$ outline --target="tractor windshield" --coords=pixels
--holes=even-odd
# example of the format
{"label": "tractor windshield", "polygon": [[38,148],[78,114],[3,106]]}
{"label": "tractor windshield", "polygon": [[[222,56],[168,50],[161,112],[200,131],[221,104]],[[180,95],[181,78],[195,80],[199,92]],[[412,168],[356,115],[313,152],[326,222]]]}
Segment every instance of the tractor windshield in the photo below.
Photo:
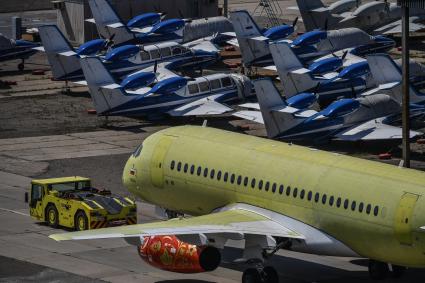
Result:
{"label": "tractor windshield", "polygon": [[59,192],[63,192],[70,191],[80,190],[84,188],[90,188],[91,186],[90,182],[88,181],[81,181],[77,182],[71,182],[61,183],[49,184],[48,187],[49,190],[54,190]]}

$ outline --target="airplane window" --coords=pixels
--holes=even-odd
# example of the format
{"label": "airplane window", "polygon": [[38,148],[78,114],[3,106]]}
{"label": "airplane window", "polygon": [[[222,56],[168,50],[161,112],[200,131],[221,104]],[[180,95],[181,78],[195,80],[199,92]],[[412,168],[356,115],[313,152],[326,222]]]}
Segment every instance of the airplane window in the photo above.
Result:
{"label": "airplane window", "polygon": [[221,179],[222,172],[220,171],[218,171],[217,176],[217,180],[220,181]]}
{"label": "airplane window", "polygon": [[307,198],[309,202],[310,201],[312,200],[312,193],[313,195],[312,191],[309,191],[308,194]]}
{"label": "airplane window", "polygon": [[259,191],[260,190],[262,190],[263,184],[263,180],[260,180],[258,184]]}
{"label": "airplane window", "polygon": [[371,210],[371,206],[369,203],[366,208],[366,213],[369,214],[370,214]]}
{"label": "airplane window", "polygon": [[240,185],[242,181],[242,177],[240,174],[237,179],[237,185]]}
{"label": "airplane window", "polygon": [[338,208],[341,206],[341,200],[340,196],[337,200],[336,204]]}
{"label": "airplane window", "polygon": [[244,186],[247,186],[249,181],[247,176],[246,178],[245,176],[244,181]]}
{"label": "airplane window", "polygon": [[277,184],[275,183],[273,183],[272,188],[272,193],[275,193],[276,191]]}
{"label": "airplane window", "polygon": [[215,171],[213,168],[210,173],[210,178],[213,179],[215,175]]}
{"label": "airplane window", "polygon": [[348,207],[349,201],[347,198],[344,202],[344,209],[347,209]]}
{"label": "airplane window", "polygon": [[180,173],[182,164],[181,162],[178,162],[177,168],[177,172],[178,170]]}
{"label": "airplane window", "polygon": [[205,82],[202,82],[199,84],[200,92],[205,92],[209,91],[209,83],[207,81],[203,81]]}
{"label": "airplane window", "polygon": [[168,47],[164,48],[163,47],[160,51],[162,57],[167,57],[171,56],[171,49]]}
{"label": "airplane window", "polygon": [[374,215],[377,216],[378,216],[379,211],[379,207],[377,206],[375,206],[374,211]]}
{"label": "airplane window", "polygon": [[304,199],[305,194],[305,190],[303,190],[305,189],[301,190],[300,194],[300,198],[303,199]]}
{"label": "airplane window", "polygon": [[228,172],[225,172],[223,180],[225,181],[223,182],[227,182],[228,176]]}
{"label": "airplane window", "polygon": [[232,174],[230,178],[231,185],[232,184],[235,182],[235,176],[236,178],[235,174]]}
{"label": "airplane window", "polygon": [[284,186],[282,185],[280,185],[279,188],[279,194],[282,194],[284,190]]}
{"label": "airplane window", "polygon": [[174,170],[175,165],[175,161],[173,160],[170,165],[170,169],[173,170]]}
{"label": "airplane window", "polygon": [[334,200],[334,196],[331,196],[329,200],[329,205],[332,206],[333,206]]}
{"label": "airplane window", "polygon": [[326,204],[327,196],[325,193],[322,197],[322,204]]}
{"label": "airplane window", "polygon": [[291,191],[291,187],[289,186],[288,186],[286,191],[286,195],[289,196]]}
{"label": "airplane window", "polygon": [[210,81],[211,89],[220,89],[221,87],[220,80],[217,79],[215,80]]}
{"label": "airplane window", "polygon": [[151,57],[152,59],[156,59],[160,58],[160,54],[159,50],[155,49],[157,50],[152,50],[150,51]]}
{"label": "airplane window", "polygon": [[202,171],[202,169],[200,165],[197,170],[197,175],[200,176]]}
{"label": "airplane window", "polygon": [[178,55],[182,53],[182,49],[179,47],[175,47],[173,50],[173,55]]}
{"label": "airplane window", "polygon": [[193,175],[195,170],[195,166],[193,164],[190,169],[190,173]]}
{"label": "airplane window", "polygon": [[184,168],[184,173],[187,173],[188,169],[188,165],[189,164],[185,163]]}
{"label": "airplane window", "polygon": [[359,212],[363,212],[364,206],[365,205],[361,202],[359,205],[358,210],[359,208]]}
{"label": "airplane window", "polygon": [[150,54],[149,53],[145,51],[142,51],[140,52],[142,61],[148,61],[152,58],[150,58]]}
{"label": "airplane window", "polygon": [[320,195],[321,194],[317,193],[315,195],[315,202],[317,203],[319,201]]}
{"label": "airplane window", "polygon": [[270,186],[270,182],[267,181],[265,185],[265,191],[268,191]]}
{"label": "airplane window", "polygon": [[293,193],[293,197],[296,198],[298,193],[298,189],[296,188],[294,188]]}
{"label": "airplane window", "polygon": [[188,85],[189,93],[190,94],[195,94],[199,92],[199,88],[198,84],[194,83],[196,84],[190,84]]}
{"label": "airplane window", "polygon": [[203,173],[204,177],[206,177],[208,176],[208,168],[205,168],[204,171],[204,175]]}
{"label": "airplane window", "polygon": [[353,201],[351,206],[351,210],[354,211],[355,211],[356,207],[356,201]]}
{"label": "airplane window", "polygon": [[232,80],[228,77],[224,77],[226,78],[222,78],[221,81],[223,87],[227,87],[232,86]]}
{"label": "airplane window", "polygon": [[256,180],[254,177],[251,181],[251,187],[254,188],[255,188]]}

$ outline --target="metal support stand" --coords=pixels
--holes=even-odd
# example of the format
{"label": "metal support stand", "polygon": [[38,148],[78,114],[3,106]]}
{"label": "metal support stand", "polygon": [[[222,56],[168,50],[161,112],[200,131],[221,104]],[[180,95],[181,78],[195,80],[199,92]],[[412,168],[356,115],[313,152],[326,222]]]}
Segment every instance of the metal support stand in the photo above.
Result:
{"label": "metal support stand", "polygon": [[403,73],[402,82],[402,90],[403,94],[402,107],[402,127],[403,139],[402,143],[403,161],[403,166],[410,169],[410,112],[409,81],[409,7],[404,6],[402,9],[402,69]]}

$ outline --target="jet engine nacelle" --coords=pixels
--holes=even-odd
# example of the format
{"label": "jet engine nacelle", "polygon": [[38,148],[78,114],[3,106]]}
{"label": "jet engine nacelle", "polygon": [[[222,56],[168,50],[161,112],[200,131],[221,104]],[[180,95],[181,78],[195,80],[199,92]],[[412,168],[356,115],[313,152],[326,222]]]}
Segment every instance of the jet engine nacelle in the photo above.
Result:
{"label": "jet engine nacelle", "polygon": [[128,21],[127,26],[131,28],[143,28],[149,26],[155,25],[161,21],[161,15],[157,13],[143,13],[145,14],[138,15],[134,17]]}
{"label": "jet engine nacelle", "polygon": [[185,26],[185,21],[181,19],[170,19],[161,22],[155,25],[150,32],[152,33],[161,34],[168,34],[173,33],[181,29]]}
{"label": "jet engine nacelle", "polygon": [[317,97],[315,94],[311,93],[301,93],[287,99],[286,102],[288,105],[288,106],[299,109],[305,109],[309,107],[314,103],[317,101]]}
{"label": "jet engine nacelle", "polygon": [[111,50],[105,55],[105,60],[110,61],[114,61],[125,60],[136,55],[139,51],[140,53],[140,49],[138,46],[134,45],[123,45],[125,46],[118,47]]}
{"label": "jet engine nacelle", "polygon": [[338,74],[338,78],[343,79],[352,79],[364,76],[369,74],[370,73],[370,69],[369,65],[367,61],[360,61],[362,62],[355,63],[345,68]]}
{"label": "jet engine nacelle", "polygon": [[263,34],[263,35],[271,40],[277,40],[286,38],[294,32],[294,27],[292,26],[286,25],[282,25],[280,26],[273,27],[271,28],[266,30]]}
{"label": "jet engine nacelle", "polygon": [[360,107],[360,103],[358,100],[352,99],[341,99],[335,102],[334,102],[325,109],[322,111],[322,115],[329,118],[337,118],[351,113],[358,109]]}
{"label": "jet engine nacelle", "polygon": [[343,60],[341,58],[335,57],[331,57],[329,58],[323,59],[315,62],[310,65],[309,68],[313,74],[322,74],[324,73],[336,71],[337,69],[341,68],[343,64]]}
{"label": "jet engine nacelle", "polygon": [[86,56],[93,55],[97,53],[102,50],[105,46],[105,42],[106,43],[104,39],[96,39],[87,42],[83,44],[78,48],[77,53],[79,55]]}
{"label": "jet engine nacelle", "polygon": [[170,236],[160,236],[144,237],[144,241],[138,248],[139,255],[148,264],[157,268],[173,272],[182,273],[200,273],[215,270],[221,262],[221,254],[217,248],[210,246],[198,246],[180,241],[176,236],[172,235]]}
{"label": "jet engine nacelle", "polygon": [[147,86],[154,82],[156,78],[156,74],[149,72],[141,72],[128,76],[122,81],[121,86],[126,89],[134,89]]}
{"label": "jet engine nacelle", "polygon": [[303,46],[307,46],[316,44],[322,40],[327,38],[327,32],[322,30],[313,30],[297,37],[292,43],[292,46],[296,46],[298,47]]}
{"label": "jet engine nacelle", "polygon": [[152,93],[159,94],[170,94],[186,86],[187,84],[187,79],[182,77],[172,77],[161,81],[153,86],[150,92]]}

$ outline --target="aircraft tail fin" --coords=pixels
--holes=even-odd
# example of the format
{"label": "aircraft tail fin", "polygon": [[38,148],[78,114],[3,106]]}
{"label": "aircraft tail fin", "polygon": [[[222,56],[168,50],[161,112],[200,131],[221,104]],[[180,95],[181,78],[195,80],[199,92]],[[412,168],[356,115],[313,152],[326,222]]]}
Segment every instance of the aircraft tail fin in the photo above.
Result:
{"label": "aircraft tail fin", "polygon": [[[373,54],[366,57],[371,71],[371,74],[377,86],[382,90],[388,90],[388,95],[390,95],[393,99],[401,104],[402,102],[402,73],[399,67],[388,54]],[[425,96],[420,94],[410,86],[410,97],[411,103],[415,103],[425,101]]]}
{"label": "aircraft tail fin", "polygon": [[126,25],[118,15],[114,9],[111,5],[107,0],[89,0],[89,5],[93,15],[94,21],[96,24],[99,34],[104,38],[109,39],[113,38],[114,45],[118,45],[128,41],[133,40],[135,36]]}
{"label": "aircraft tail fin", "polygon": [[107,114],[111,110],[133,99],[133,95],[127,95],[121,85],[117,84],[110,73],[103,64],[99,58],[95,57],[80,58],[81,66],[88,85],[95,108],[98,114],[103,115]]}
{"label": "aircraft tail fin", "polygon": [[286,98],[289,98],[301,92],[314,88],[318,83],[313,77],[310,70],[305,68],[291,48],[288,43],[284,42],[277,42],[275,43],[271,43],[269,47],[281,81]]}
{"label": "aircraft tail fin", "polygon": [[269,78],[265,78],[256,80],[253,82],[263,118],[267,133],[270,138],[275,138],[285,131],[295,126],[301,122],[293,115],[294,111],[299,110],[287,106],[286,102],[282,98],[276,87]]}
{"label": "aircraft tail fin", "polygon": [[323,3],[321,0],[297,0],[297,4],[305,26],[306,31],[310,31],[316,29],[327,29],[328,21],[332,19],[333,17],[329,10]]}
{"label": "aircraft tail fin", "polygon": [[56,25],[47,25],[39,27],[39,32],[44,49],[47,55],[48,59],[54,78],[59,80],[64,79],[72,79],[73,76],[81,76],[81,69],[79,61],[79,57],[76,53],[73,48]]}
{"label": "aircraft tail fin", "polygon": [[239,47],[241,51],[243,61],[246,66],[250,66],[254,64],[260,60],[270,55],[270,52],[268,46],[268,39],[264,37],[260,29],[249,13],[246,11],[235,11],[230,13],[230,17],[237,39],[239,43]]}

